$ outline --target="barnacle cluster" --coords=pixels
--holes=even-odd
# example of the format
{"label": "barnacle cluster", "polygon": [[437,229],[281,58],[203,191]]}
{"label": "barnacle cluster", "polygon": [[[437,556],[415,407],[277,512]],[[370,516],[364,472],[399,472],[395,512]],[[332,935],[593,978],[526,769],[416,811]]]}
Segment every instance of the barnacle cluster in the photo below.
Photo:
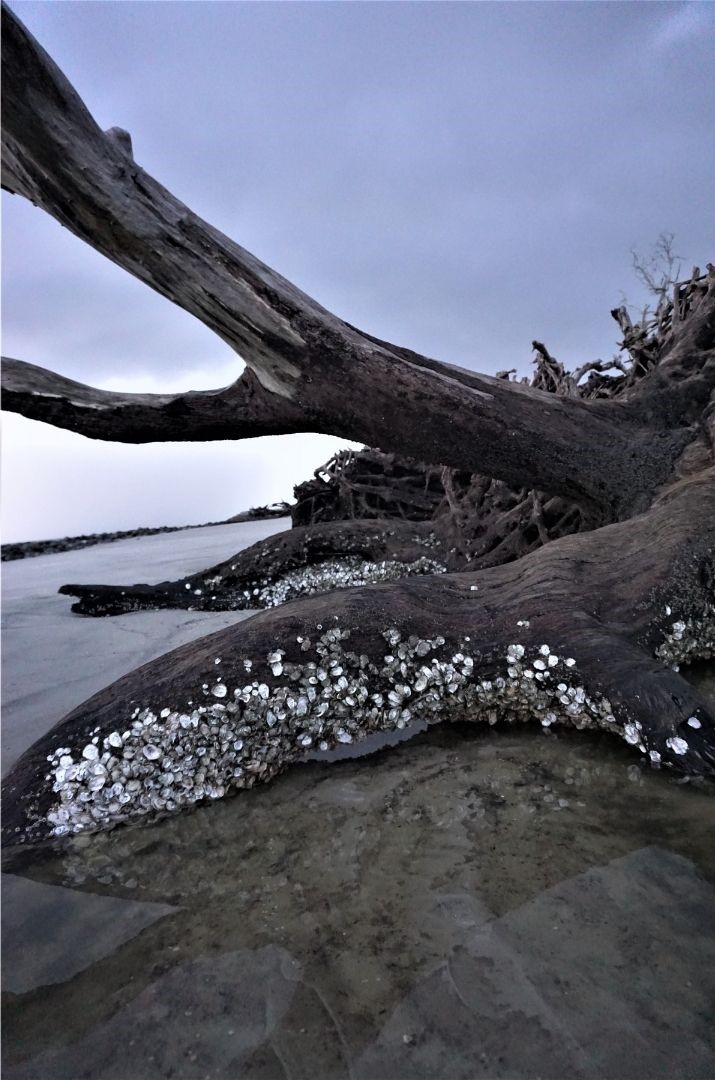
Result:
{"label": "barnacle cluster", "polygon": [[[394,581],[408,576],[444,573],[446,569],[444,565],[423,556],[410,563],[393,560],[374,561],[353,557],[330,559],[313,566],[303,567],[285,574],[275,581],[267,583],[261,587],[257,595],[259,604],[264,607],[278,606],[295,597],[316,594],[342,588]],[[255,598],[249,593],[245,593],[246,597]]]}
{"label": "barnacle cluster", "polygon": [[412,541],[420,546],[428,548],[435,548],[441,546],[441,542],[434,531],[424,535],[415,535],[412,537]]}
{"label": "barnacle cluster", "polygon": [[[656,649],[656,655],[666,663],[677,668],[680,663],[686,663],[715,656],[715,604],[709,604],[703,613],[699,614],[697,618],[692,617],[680,618],[673,622],[670,629],[664,636],[662,644]],[[668,606],[665,613],[673,614]]]}
{"label": "barnacle cluster", "polygon": [[217,575],[203,580],[203,588],[194,588],[194,582],[186,582],[185,587],[196,599],[192,607],[240,609],[249,607],[266,608],[275,607],[300,596],[314,595],[335,589],[390,582],[414,575],[442,574],[446,571],[445,565],[423,555],[412,562],[394,560],[368,560],[355,555],[325,560],[310,566],[303,566],[287,572],[276,578],[265,577],[246,587],[232,587],[230,576]]}
{"label": "barnacle cluster", "polygon": [[[246,682],[222,677],[220,656],[193,695],[202,704],[137,709],[123,728],[101,735],[98,729],[86,735],[84,746],[59,746],[48,758],[51,770],[47,777],[57,798],[40,830],[60,836],[172,811],[269,779],[290,763],[317,749],[326,750],[358,740],[378,731],[404,728],[417,718],[432,723],[448,717],[483,721],[539,719],[545,729],[557,723],[612,730],[644,752],[648,750],[640,723],[616,720],[610,702],[602,695],[589,695],[579,682],[574,658],[557,656],[545,643],[530,652],[520,643],[509,644],[505,657],[491,661],[472,649],[467,636],[454,646],[440,634],[430,639],[403,636],[395,627],[383,632],[388,648],[379,664],[347,648],[350,631],[335,626],[310,638],[297,636],[295,655],[305,654],[305,660],[289,661],[283,648],[276,648],[260,662],[243,660]],[[503,672],[487,680],[477,668]],[[661,756],[652,748],[650,758],[657,765]]]}

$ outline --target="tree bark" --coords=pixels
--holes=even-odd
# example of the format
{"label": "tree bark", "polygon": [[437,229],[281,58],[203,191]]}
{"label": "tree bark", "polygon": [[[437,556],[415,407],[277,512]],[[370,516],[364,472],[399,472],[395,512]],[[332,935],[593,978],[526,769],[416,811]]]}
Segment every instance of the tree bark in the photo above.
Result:
{"label": "tree bark", "polygon": [[[598,521],[618,519],[644,508],[657,487],[666,480],[687,440],[682,431],[670,428],[656,441],[640,408],[619,403],[568,399],[433,361],[365,334],[338,318],[201,219],[140,168],[116,139],[103,133],[63,74],[10,10],[6,8],[3,41],[3,186],[42,207],[71,231],[200,320],[238,352],[255,375],[277,415],[288,405],[291,428],[279,419],[276,429],[325,431],[424,460],[498,477],[513,485],[534,487],[583,502]],[[211,393],[216,415],[234,412],[236,427],[206,424],[201,406],[197,423],[191,415],[168,418],[172,407],[163,395],[122,404],[115,396],[70,386],[50,372],[27,371],[16,361],[8,406],[54,423],[94,437],[131,440],[245,437],[251,432],[242,415],[242,392],[234,403],[230,389]],[[385,407],[398,400],[399,409]]]}
{"label": "tree bark", "polygon": [[[431,575],[387,585],[347,589],[290,603],[169,654],[125,677],[73,712],[23,756],[6,782],[4,822],[8,842],[27,842],[168,812],[271,778],[316,745],[327,748],[420,719],[527,720],[604,728],[624,738],[653,762],[701,776],[715,772],[714,709],[678,673],[677,664],[712,655],[715,645],[715,268],[677,288],[670,309],[659,309],[656,331],[621,324],[631,357],[618,398],[603,396],[605,375],[597,362],[589,397],[538,342],[541,381],[531,386],[452,367],[380,340],[342,321],[190,211],[135,163],[127,133],[101,131],[66,78],[8,8],[3,11],[3,186],[37,204],[95,248],[205,323],[244,358],[248,370],[223,390],[175,395],[123,395],[99,391],[21,361],[5,362],[5,407],[96,438],[125,440],[235,438],[290,431],[326,431],[428,462],[491,477],[524,494],[515,511],[517,532],[526,513],[541,546],[527,554],[506,535],[476,555],[477,571]],[[409,565],[431,556],[414,522],[399,528],[334,524],[281,538],[218,569],[235,595],[258,565],[271,582],[291,568],[310,567],[327,552]],[[178,601],[203,575],[157,587],[69,586],[84,611]],[[551,534],[536,490],[552,500],[567,532],[566,502],[578,512],[580,535]],[[452,492],[451,509],[456,522],[460,508]]]}
{"label": "tree bark", "polygon": [[712,472],[681,485],[644,515],[589,533],[557,540],[518,562],[474,573],[433,576],[396,584],[340,590],[261,613],[250,620],[180,648],[122,678],[71,713],[22,757],[6,782],[3,818],[8,843],[23,842],[173,811],[273,777],[316,747],[328,749],[421,719],[431,722],[460,719],[493,723],[523,721],[603,728],[621,737],[658,763],[695,775],[715,774],[715,709],[672,668],[678,661],[715,652],[715,486]]}
{"label": "tree bark", "polygon": [[[65,584],[59,592],[79,598],[71,610],[80,615],[105,616],[139,610],[167,608],[198,610],[240,610],[274,606],[301,593],[323,592],[335,587],[342,572],[347,586],[351,577],[360,575],[362,564],[399,574],[442,572],[447,556],[444,544],[433,531],[430,523],[405,522],[375,519],[367,521],[340,521],[311,526],[299,526],[260,541],[207,570],[172,581],[151,585],[115,586],[84,584]],[[329,571],[311,581],[304,572],[313,566]]]}

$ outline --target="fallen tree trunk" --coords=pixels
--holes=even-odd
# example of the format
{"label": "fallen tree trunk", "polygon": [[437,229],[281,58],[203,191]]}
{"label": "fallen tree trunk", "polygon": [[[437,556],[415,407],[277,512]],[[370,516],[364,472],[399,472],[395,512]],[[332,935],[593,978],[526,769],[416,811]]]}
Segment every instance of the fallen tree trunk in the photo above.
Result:
{"label": "fallen tree trunk", "polygon": [[174,581],[151,585],[118,586],[67,584],[60,589],[61,593],[79,598],[72,608],[76,614],[99,616],[113,615],[135,610],[169,608],[196,610],[237,610],[275,606],[297,596],[318,593],[368,580],[393,580],[399,577],[444,571],[445,549],[428,524],[372,520],[346,522],[340,521],[307,527],[299,527],[268,537],[209,569]]}
{"label": "fallen tree trunk", "polygon": [[[654,327],[633,328],[616,309],[632,364],[623,366],[619,396],[609,394],[603,364],[590,365],[589,394],[536,342],[541,365],[533,386],[452,367],[374,338],[337,318],[191,212],[133,162],[128,137],[101,131],[72,87],[11,11],[6,10],[3,40],[3,185],[39,205],[83,239],[205,323],[242,356],[248,367],[230,388],[175,395],[125,395],[96,390],[21,361],[5,361],[4,407],[96,438],[125,440],[236,438],[300,430],[330,432],[433,464],[477,474],[472,545],[489,516],[481,483],[506,485],[493,491],[510,528],[478,547],[455,552],[471,570],[337,592],[298,601],[178,650],[132,673],[76,710],[21,758],[6,783],[4,824],[9,841],[23,842],[171,811],[271,777],[316,745],[328,748],[414,719],[536,720],[607,728],[652,760],[700,776],[715,772],[713,709],[673,668],[715,649],[714,593],[715,269],[681,284]],[[293,560],[304,568],[326,542],[349,558],[415,551],[407,532],[390,536],[333,523],[328,539],[311,530],[249,557],[263,561],[273,580]],[[121,601],[90,586],[79,599],[86,609]],[[464,533],[459,500],[447,492],[451,522]],[[177,601],[176,583],[165,584],[163,598]],[[130,607],[142,603],[141,592],[128,590]]]}
{"label": "fallen tree trunk", "polygon": [[[681,426],[695,419],[691,395],[681,396],[668,407],[679,420],[652,437],[665,377],[661,377],[649,410],[634,402],[579,401],[443,364],[374,338],[332,315],[286,280],[201,219],[140,168],[117,138],[101,131],[68,81],[10,10],[6,8],[3,41],[3,186],[42,207],[71,231],[200,320],[240,354],[249,368],[232,386],[217,391],[172,395],[128,395],[92,389],[17,360],[6,364],[6,407],[92,437],[131,442],[238,438],[293,431],[329,432],[416,458],[497,477],[516,487],[528,486],[573,498],[588,507],[595,521],[617,520],[645,508],[658,486],[666,481],[689,438]],[[711,313],[714,299],[710,294],[701,305]]]}
{"label": "fallen tree trunk", "polygon": [[433,722],[460,719],[492,723],[536,720],[544,726],[600,727],[625,739],[653,761],[696,775],[715,773],[715,709],[676,672],[674,664],[715,651],[715,486],[712,473],[684,484],[644,515],[588,534],[564,538],[515,563],[482,571],[338,591],[272,610],[152,661],[93,697],[33,746],[14,767],[5,789],[4,827],[9,841],[35,840],[176,810],[269,779],[310,752],[360,740],[375,732],[408,726],[415,717]]}

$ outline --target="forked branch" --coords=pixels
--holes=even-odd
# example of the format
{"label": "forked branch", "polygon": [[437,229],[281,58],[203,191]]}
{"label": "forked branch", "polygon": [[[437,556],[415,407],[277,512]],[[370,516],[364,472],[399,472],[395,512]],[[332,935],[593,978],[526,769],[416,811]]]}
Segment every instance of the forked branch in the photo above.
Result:
{"label": "forked branch", "polygon": [[[264,391],[278,400],[272,409],[262,397],[257,423],[242,418],[243,396],[240,392],[233,424],[229,391],[213,396],[182,395],[172,401],[137,398],[125,404],[85,389],[78,398],[76,385],[41,369],[13,366],[5,406],[94,437],[127,440],[233,438],[291,430],[327,432],[424,460],[497,477],[512,485],[533,487],[579,501],[596,522],[636,513],[668,475],[683,442],[680,434],[654,442],[638,416],[614,402],[583,402],[438,363],[365,334],[338,318],[196,215],[143,170],[129,153],[127,139],[101,130],[63,74],[10,10],[4,7],[3,60],[3,186],[35,203],[100,252],[202,321],[243,357]],[[180,424],[167,421],[174,407],[185,411]],[[210,400],[220,416],[214,423],[207,415]],[[293,406],[286,419],[281,400]]]}

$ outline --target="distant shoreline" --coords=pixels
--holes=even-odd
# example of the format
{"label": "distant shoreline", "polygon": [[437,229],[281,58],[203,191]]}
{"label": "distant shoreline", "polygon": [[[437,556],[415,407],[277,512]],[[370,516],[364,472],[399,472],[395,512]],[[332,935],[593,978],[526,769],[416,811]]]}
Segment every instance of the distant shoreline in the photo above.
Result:
{"label": "distant shoreline", "polygon": [[2,561],[12,561],[47,554],[69,551],[130,538],[136,538],[179,531],[282,517],[290,515],[290,506],[286,503],[276,503],[268,506],[252,508],[222,521],[191,525],[151,527],[142,527],[130,530],[107,532],[51,539],[3,544],[0,549]]}

